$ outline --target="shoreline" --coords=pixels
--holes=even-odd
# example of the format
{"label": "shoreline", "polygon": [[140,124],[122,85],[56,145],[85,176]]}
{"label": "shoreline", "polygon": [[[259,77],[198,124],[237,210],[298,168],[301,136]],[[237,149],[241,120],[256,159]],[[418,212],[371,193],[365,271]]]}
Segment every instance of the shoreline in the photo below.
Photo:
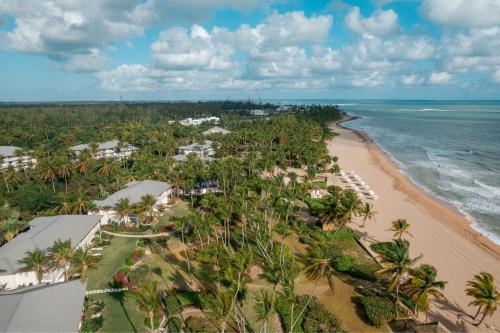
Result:
{"label": "shoreline", "polygon": [[416,202],[426,208],[439,209],[448,209],[453,214],[457,215],[456,221],[445,220],[451,224],[462,229],[474,239],[474,241],[487,249],[500,256],[500,246],[471,226],[476,222],[470,220],[466,215],[450,203],[442,199],[435,196],[424,189],[414,182],[409,176],[404,173],[390,155],[383,149],[366,133],[362,131],[343,126],[343,123],[360,119],[360,116],[352,116],[344,112],[344,118],[336,122],[335,125],[353,133],[361,140],[374,155],[381,159],[385,159],[385,161],[379,161],[383,171],[393,173],[395,170],[386,170],[383,164],[389,163],[400,175],[393,175],[396,182],[395,189],[400,191],[408,195],[413,199],[417,196]]}
{"label": "shoreline", "polygon": [[[326,141],[330,155],[338,156],[340,166],[345,170],[354,170],[378,196],[378,200],[366,200],[372,203],[377,214],[362,227],[363,222],[361,217],[354,218],[351,228],[359,232],[363,243],[368,247],[374,242],[389,241],[393,239],[393,234],[390,230],[391,222],[399,218],[405,218],[410,225],[411,235],[405,237],[411,242],[410,254],[413,258],[423,254],[423,259],[418,262],[417,266],[424,263],[433,265],[438,271],[438,279],[448,282],[443,292],[447,300],[445,303],[433,301],[429,315],[431,321],[438,320],[452,332],[499,332],[494,327],[500,327],[500,314],[496,313],[493,317],[486,318],[484,324],[478,327],[472,325],[473,321],[470,316],[475,314],[475,308],[469,305],[472,300],[465,292],[469,280],[482,271],[490,272],[496,280],[500,281],[500,246],[479,233],[471,227],[471,223],[465,216],[452,206],[428,193],[413,183],[398,167],[388,154],[381,149],[366,133],[345,127],[342,123],[353,119],[346,115],[342,120],[328,124],[329,129],[337,134],[333,139]],[[344,186],[338,179],[334,184]]]}

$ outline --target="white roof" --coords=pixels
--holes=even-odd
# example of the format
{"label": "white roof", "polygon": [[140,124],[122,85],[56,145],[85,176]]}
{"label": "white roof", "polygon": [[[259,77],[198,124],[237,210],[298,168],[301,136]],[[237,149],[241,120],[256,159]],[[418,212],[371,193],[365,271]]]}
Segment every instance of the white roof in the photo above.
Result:
{"label": "white roof", "polygon": [[86,285],[77,280],[73,280],[69,282],[29,288],[0,294],[0,332],[78,332],[81,318],[85,295]]}
{"label": "white roof", "polygon": [[149,180],[144,181],[134,181],[127,184],[125,188],[119,191],[114,193],[103,200],[95,200],[94,203],[99,207],[112,207],[121,199],[128,198],[131,204],[135,204],[139,202],[143,196],[148,195],[152,195],[156,197],[162,194],[171,188],[170,184],[166,182],[157,181]]}
{"label": "white roof", "polygon": [[13,146],[0,146],[0,156],[6,157],[10,156],[14,156],[16,151],[21,149],[21,148]]}
{"label": "white roof", "polygon": [[0,275],[13,275],[21,266],[17,261],[24,258],[27,251],[32,251],[36,248],[45,249],[53,245],[54,241],[59,239],[64,240],[70,239],[73,247],[76,247],[100,221],[103,216],[97,215],[60,215],[54,216],[40,217],[36,218],[29,223],[30,228],[27,232],[22,232],[13,239],[0,247],[0,267],[6,271],[0,273]]}
{"label": "white roof", "polygon": [[[113,149],[117,148],[119,143],[119,140],[113,139],[115,140],[110,140],[99,144],[98,146],[98,150],[102,150]],[[81,151],[86,149],[90,149],[90,144],[80,144],[69,148],[75,151]],[[134,146],[133,146],[126,142],[125,143],[124,141],[123,146],[134,150],[138,149]]]}
{"label": "white roof", "polygon": [[204,135],[219,133],[222,134],[228,134],[232,132],[230,131],[220,127],[215,126],[203,132]]}

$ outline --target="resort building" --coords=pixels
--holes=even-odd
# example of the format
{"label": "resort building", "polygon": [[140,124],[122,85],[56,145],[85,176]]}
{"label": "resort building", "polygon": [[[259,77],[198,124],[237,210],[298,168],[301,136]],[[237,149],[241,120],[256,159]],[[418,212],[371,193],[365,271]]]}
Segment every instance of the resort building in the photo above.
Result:
{"label": "resort building", "polygon": [[225,129],[220,127],[215,126],[203,132],[204,135],[219,134],[225,135],[231,133],[231,131]]}
{"label": "resort building", "polygon": [[253,109],[255,110],[250,110],[250,114],[253,116],[268,116],[269,114],[269,112],[265,110],[257,109]]}
{"label": "resort building", "polygon": [[80,329],[82,310],[84,303],[86,289],[86,285],[78,280],[73,280],[69,282],[25,288],[19,290],[3,292],[0,296],[0,332],[78,332]]}
{"label": "resort building", "polygon": [[[108,158],[112,159],[117,160],[130,157],[138,148],[125,142],[120,144],[120,141],[115,139],[98,144],[97,149],[94,156],[95,159]],[[91,151],[91,144],[80,144],[70,148],[76,156],[80,155],[82,151],[86,150]]]}
{"label": "resort building", "polygon": [[187,118],[180,121],[180,124],[187,126],[194,125],[192,126],[197,126],[202,124],[205,123],[211,123],[218,124],[221,118],[213,116],[212,117],[200,118]]}
{"label": "resort building", "polygon": [[[88,246],[94,236],[99,230],[102,216],[96,215],[91,216],[85,215],[60,215],[58,216],[52,216],[36,218],[29,223],[29,229],[19,234],[13,239],[0,247],[0,267],[5,271],[0,271],[0,284],[6,284],[6,289],[14,289],[20,286],[36,285],[38,283],[35,272],[17,272],[22,266],[18,261],[24,258],[27,251],[32,251],[38,248],[46,251],[57,240],[71,240],[73,249]],[[63,270],[53,270],[44,274],[42,278],[42,283],[52,283],[59,282],[64,280],[64,274]]]}
{"label": "resort building", "polygon": [[189,145],[183,146],[178,147],[178,155],[173,156],[173,159],[180,162],[186,162],[189,154],[195,154],[201,159],[205,161],[209,161],[214,160],[213,155],[215,155],[215,151],[213,147],[213,141],[209,140],[205,140],[203,144],[194,143]]}
{"label": "resort building", "polygon": [[[116,211],[112,208],[122,199],[128,199],[130,204],[133,205],[139,203],[142,197],[147,195],[151,195],[156,198],[156,204],[155,209],[159,210],[170,201],[172,193],[172,186],[166,182],[147,180],[145,181],[134,181],[127,184],[124,189],[114,193],[103,200],[95,200],[94,202],[98,209],[94,214],[103,215],[102,224],[108,224],[112,221],[117,221]],[[134,222],[135,216],[131,215],[127,221],[119,221],[126,223]]]}
{"label": "resort building", "polygon": [[37,164],[37,160],[32,156],[23,152],[21,148],[13,146],[0,146],[0,169],[6,169],[12,167],[15,169],[25,169],[33,167]]}

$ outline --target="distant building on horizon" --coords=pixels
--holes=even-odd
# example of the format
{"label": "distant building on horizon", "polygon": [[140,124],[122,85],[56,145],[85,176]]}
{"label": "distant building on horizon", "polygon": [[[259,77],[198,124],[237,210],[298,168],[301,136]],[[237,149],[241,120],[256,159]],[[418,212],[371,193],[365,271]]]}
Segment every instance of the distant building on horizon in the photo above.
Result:
{"label": "distant building on horizon", "polygon": [[30,154],[29,154],[22,149],[18,147],[12,146],[0,146],[0,169],[6,169],[12,167],[17,170],[20,169],[26,169],[34,167],[37,163],[37,160]]}
{"label": "distant building on horizon", "polygon": [[[116,160],[119,160],[130,157],[138,148],[126,142],[120,143],[121,142],[115,139],[98,144],[97,149],[94,155],[94,159],[109,158]],[[91,144],[80,144],[69,148],[77,155],[75,156],[79,156],[82,152],[86,150],[91,151],[92,149]]]}
{"label": "distant building on horizon", "polygon": [[220,127],[215,126],[203,132],[204,135],[216,134],[220,134],[225,135],[231,133],[231,131],[225,129]]}
{"label": "distant building on horizon", "polygon": [[215,116],[210,116],[212,117],[200,118],[187,118],[180,121],[180,124],[187,126],[196,126],[200,125],[204,123],[212,123],[217,124],[220,122],[220,118]]}
{"label": "distant building on horizon", "polygon": [[261,117],[270,115],[269,114],[269,112],[265,110],[259,109],[252,109],[254,110],[250,110],[250,115],[255,116]]}
{"label": "distant building on horizon", "polygon": [[188,145],[178,147],[178,154],[172,157],[173,159],[179,162],[186,162],[190,154],[194,154],[198,156],[201,160],[206,161],[210,161],[214,160],[213,155],[215,155],[215,151],[213,147],[213,141],[209,140],[205,140],[203,144],[195,143]]}

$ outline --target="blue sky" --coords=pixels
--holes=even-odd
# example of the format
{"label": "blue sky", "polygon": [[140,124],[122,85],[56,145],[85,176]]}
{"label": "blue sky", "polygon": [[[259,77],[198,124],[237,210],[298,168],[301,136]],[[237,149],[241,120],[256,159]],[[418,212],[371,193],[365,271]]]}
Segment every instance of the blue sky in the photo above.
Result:
{"label": "blue sky", "polygon": [[248,98],[274,98],[391,99],[500,99],[500,0],[369,0],[363,1],[275,0],[94,0],[0,0],[0,101],[104,100],[142,100]]}

